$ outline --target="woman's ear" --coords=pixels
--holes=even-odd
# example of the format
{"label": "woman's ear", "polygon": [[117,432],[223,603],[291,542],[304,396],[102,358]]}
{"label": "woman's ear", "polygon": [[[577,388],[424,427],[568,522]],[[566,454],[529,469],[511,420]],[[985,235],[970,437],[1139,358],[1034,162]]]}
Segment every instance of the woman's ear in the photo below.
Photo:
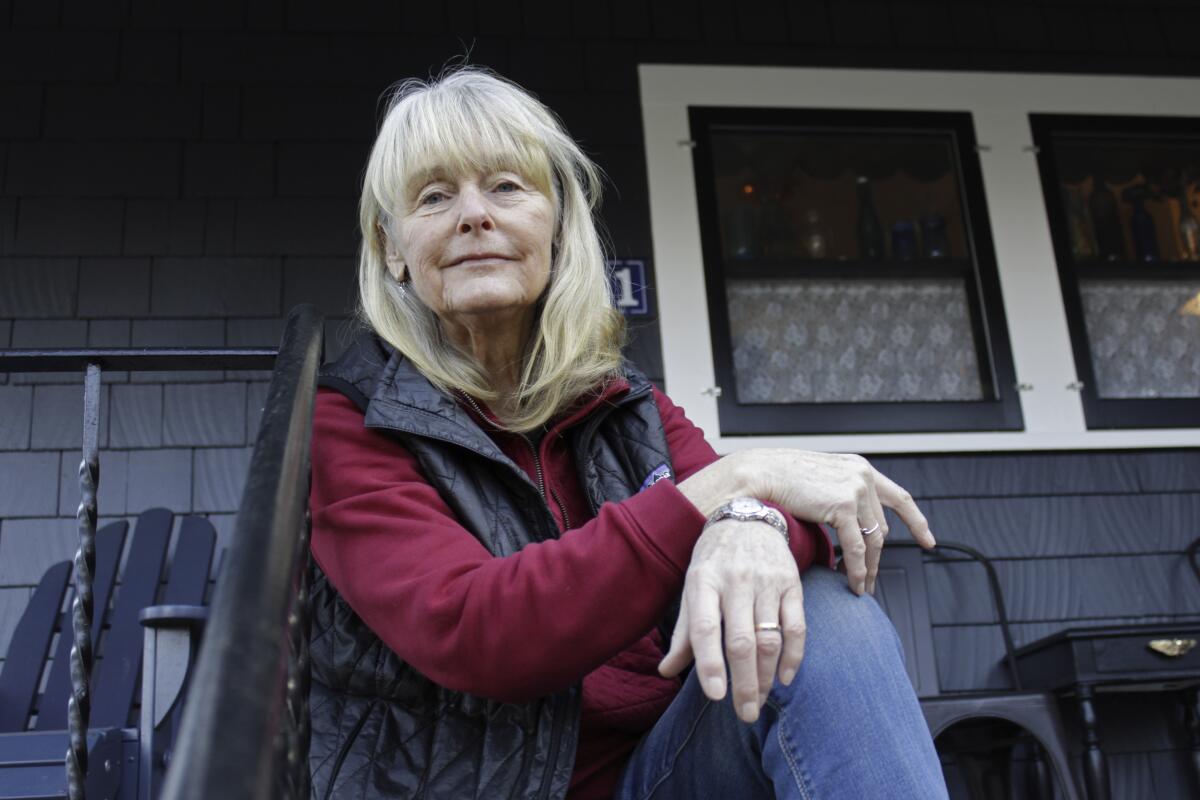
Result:
{"label": "woman's ear", "polygon": [[388,271],[396,282],[403,282],[407,279],[406,266],[403,256],[399,252],[392,239],[383,228],[379,226],[378,234],[385,251],[385,259]]}

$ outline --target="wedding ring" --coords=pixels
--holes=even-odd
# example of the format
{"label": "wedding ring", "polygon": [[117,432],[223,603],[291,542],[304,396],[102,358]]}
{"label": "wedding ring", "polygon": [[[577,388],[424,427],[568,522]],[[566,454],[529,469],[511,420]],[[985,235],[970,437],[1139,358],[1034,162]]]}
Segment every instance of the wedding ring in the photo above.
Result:
{"label": "wedding ring", "polygon": [[861,533],[864,537],[868,536],[872,534],[879,529],[880,525],[881,524],[877,523],[869,529],[865,528],[860,528]]}
{"label": "wedding ring", "polygon": [[776,622],[764,622],[755,624],[755,632],[766,632],[771,631],[778,632],[782,632],[782,626]]}

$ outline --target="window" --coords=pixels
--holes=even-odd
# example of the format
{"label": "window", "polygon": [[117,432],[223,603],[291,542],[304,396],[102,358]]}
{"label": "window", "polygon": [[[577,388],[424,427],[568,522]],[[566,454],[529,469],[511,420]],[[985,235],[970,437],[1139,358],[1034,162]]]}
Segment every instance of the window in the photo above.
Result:
{"label": "window", "polygon": [[966,113],[693,107],[689,110],[714,369],[719,384],[718,413],[721,435],[926,431],[1021,430],[1022,423],[970,115]]}
{"label": "window", "polygon": [[1044,194],[1088,428],[1189,427],[1200,425],[1200,297],[1200,119],[1031,114],[1031,121]]}

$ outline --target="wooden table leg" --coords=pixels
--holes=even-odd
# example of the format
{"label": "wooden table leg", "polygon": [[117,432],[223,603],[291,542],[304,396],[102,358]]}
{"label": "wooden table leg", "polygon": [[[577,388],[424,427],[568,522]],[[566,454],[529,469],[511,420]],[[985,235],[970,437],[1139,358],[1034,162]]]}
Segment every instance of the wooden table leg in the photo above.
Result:
{"label": "wooden table leg", "polygon": [[1083,732],[1084,746],[1083,758],[1086,787],[1089,800],[1111,800],[1108,776],[1104,755],[1101,748],[1094,703],[1094,688],[1090,685],[1076,685],[1076,692]]}

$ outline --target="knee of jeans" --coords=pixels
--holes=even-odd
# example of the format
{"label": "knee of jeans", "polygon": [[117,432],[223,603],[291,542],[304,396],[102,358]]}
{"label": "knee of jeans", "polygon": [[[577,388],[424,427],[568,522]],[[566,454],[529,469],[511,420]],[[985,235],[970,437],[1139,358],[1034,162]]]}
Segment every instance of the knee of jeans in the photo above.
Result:
{"label": "knee of jeans", "polygon": [[808,646],[836,649],[842,648],[859,653],[883,643],[891,643],[898,649],[900,644],[898,635],[890,620],[875,599],[868,595],[858,596],[849,589],[845,576],[825,568],[815,568],[805,573],[804,582],[805,608],[809,634]]}

